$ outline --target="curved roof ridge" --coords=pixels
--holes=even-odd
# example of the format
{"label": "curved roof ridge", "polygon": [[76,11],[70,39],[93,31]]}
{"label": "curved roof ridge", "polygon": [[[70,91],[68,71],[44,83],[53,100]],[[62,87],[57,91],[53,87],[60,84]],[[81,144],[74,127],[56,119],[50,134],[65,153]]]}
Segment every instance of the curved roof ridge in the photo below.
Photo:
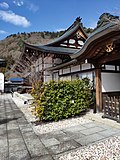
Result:
{"label": "curved roof ridge", "polygon": [[63,34],[74,27],[78,24],[80,24],[82,18],[78,17],[76,19],[71,26],[67,29],[65,31]]}
{"label": "curved roof ridge", "polygon": [[77,17],[73,24],[66,30],[65,31],[60,37],[56,38],[52,41],[45,45],[49,46],[52,45],[53,45],[63,40],[65,40],[65,38],[66,38],[76,31],[79,27],[80,27],[83,33],[85,34],[86,38],[88,37],[84,30],[82,26],[81,19],[83,18]]}

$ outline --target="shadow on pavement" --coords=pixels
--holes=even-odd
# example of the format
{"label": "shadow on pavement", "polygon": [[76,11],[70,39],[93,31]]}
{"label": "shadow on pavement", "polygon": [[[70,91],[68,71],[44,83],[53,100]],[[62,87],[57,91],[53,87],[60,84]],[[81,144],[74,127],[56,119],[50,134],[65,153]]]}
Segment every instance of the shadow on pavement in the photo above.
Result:
{"label": "shadow on pavement", "polygon": [[3,124],[8,123],[10,121],[17,120],[19,118],[6,118],[8,119],[4,119],[0,120],[0,125]]}

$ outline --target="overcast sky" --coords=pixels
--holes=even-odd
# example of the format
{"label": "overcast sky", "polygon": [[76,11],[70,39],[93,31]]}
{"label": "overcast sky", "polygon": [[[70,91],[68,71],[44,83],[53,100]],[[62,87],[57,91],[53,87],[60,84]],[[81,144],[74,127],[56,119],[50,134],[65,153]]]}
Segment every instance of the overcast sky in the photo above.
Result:
{"label": "overcast sky", "polygon": [[7,36],[11,34],[15,34],[19,32],[26,32],[47,31],[58,31],[66,29],[73,23],[75,19],[79,16],[82,18],[82,22],[85,27],[89,27],[93,28],[95,27],[100,15],[105,12],[120,16],[120,0],[0,0],[0,40],[4,39]]}

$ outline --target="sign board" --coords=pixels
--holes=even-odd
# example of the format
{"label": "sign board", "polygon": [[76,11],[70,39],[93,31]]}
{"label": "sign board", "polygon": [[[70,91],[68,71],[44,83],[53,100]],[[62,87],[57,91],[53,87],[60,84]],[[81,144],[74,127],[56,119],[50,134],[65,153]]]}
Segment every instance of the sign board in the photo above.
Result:
{"label": "sign board", "polygon": [[0,73],[0,92],[4,92],[4,74],[2,73]]}

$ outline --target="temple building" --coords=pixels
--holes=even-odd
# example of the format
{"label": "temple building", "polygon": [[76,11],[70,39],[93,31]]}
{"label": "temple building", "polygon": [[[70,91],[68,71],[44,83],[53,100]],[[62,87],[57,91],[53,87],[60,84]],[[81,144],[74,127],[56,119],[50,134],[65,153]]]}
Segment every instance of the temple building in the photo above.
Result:
{"label": "temple building", "polygon": [[87,38],[87,36],[83,29],[81,24],[80,22],[80,18],[77,18],[75,22],[68,28],[62,36],[56,39],[50,43],[46,45],[33,45],[25,43],[24,44],[24,51],[20,58],[20,60],[15,67],[15,71],[16,70],[22,73],[26,79],[28,77],[30,83],[34,81],[32,80],[36,80],[40,79],[44,82],[47,82],[51,80],[56,80],[60,79],[59,74],[60,76],[59,71],[55,71],[57,70],[51,72],[48,68],[54,67],[60,64],[63,64],[67,62],[71,61],[71,55],[80,50],[78,49],[81,49]]}
{"label": "temple building", "polygon": [[[102,111],[106,105],[107,100],[103,100],[110,96],[110,94],[120,96],[120,22],[118,18],[112,19],[108,14],[108,18],[103,14],[100,18],[104,19],[104,22],[98,23],[99,26],[88,36],[85,32],[83,28],[81,23],[81,19],[78,17],[75,21],[64,33],[61,37],[57,38],[52,42],[45,45],[35,45],[24,43],[24,51],[20,57],[20,61],[16,64],[15,69],[16,71],[21,72],[24,76],[24,78],[28,79],[30,84],[34,81],[40,80],[44,82],[47,82],[51,80],[57,80],[55,81],[64,80],[73,80],[77,78],[81,78],[88,77],[91,81],[95,90],[96,98],[96,105],[95,112]],[[120,105],[120,98],[113,102],[117,104],[115,105]],[[107,114],[108,111],[104,109]]]}

